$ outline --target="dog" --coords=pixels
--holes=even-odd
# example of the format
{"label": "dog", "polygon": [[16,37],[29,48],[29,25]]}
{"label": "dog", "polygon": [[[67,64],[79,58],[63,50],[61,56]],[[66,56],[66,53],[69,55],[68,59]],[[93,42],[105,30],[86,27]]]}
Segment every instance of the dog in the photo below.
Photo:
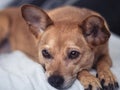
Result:
{"label": "dog", "polygon": [[[50,85],[58,89],[64,89],[68,88],[73,84],[76,79],[80,80],[81,84],[84,86],[85,90],[114,90],[119,87],[118,83],[115,76],[114,75],[111,71],[110,68],[112,66],[112,62],[109,53],[108,47],[108,43],[110,35],[110,32],[107,24],[104,18],[99,14],[98,13],[88,9],[83,8],[79,8],[71,6],[66,6],[54,9],[49,11],[45,11],[36,6],[32,5],[23,5],[22,7],[18,8],[9,8],[4,10],[0,12],[0,42],[1,42],[6,38],[8,38],[11,46],[12,51],[13,50],[20,50],[30,57],[36,62],[40,63],[45,69],[45,73],[48,81]],[[94,67],[97,73],[96,77],[91,74],[90,74],[89,70],[93,68]]]}

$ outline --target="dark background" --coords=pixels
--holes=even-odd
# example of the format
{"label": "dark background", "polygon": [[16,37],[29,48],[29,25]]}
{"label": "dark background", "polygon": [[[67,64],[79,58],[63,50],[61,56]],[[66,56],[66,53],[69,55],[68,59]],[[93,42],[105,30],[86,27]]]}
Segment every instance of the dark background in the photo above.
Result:
{"label": "dark background", "polygon": [[15,0],[8,6],[19,6],[25,4],[32,4],[36,5],[45,9],[52,9],[60,6],[67,5],[71,5],[75,6],[88,8],[98,12],[107,20],[110,30],[114,33],[118,35],[120,35],[120,30],[119,32],[120,24],[120,0]]}

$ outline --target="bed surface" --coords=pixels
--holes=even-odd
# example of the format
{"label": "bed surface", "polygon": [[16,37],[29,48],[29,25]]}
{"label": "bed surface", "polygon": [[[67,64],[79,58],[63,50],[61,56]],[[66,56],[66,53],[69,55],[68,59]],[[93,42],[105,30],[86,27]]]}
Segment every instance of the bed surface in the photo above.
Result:
{"label": "bed surface", "polygon": [[[0,86],[0,90],[56,90],[56,89],[50,86],[47,81],[45,76],[44,71],[41,65],[34,62],[29,58],[21,52],[20,51],[16,51],[8,54],[1,54],[0,57]],[[120,67],[119,69],[120,61],[120,38],[112,34],[110,41],[109,48],[110,46],[110,53],[113,60],[113,67],[111,68],[114,73],[117,77],[117,79],[119,82],[120,84]],[[72,87],[67,90],[83,90],[83,88],[78,80],[76,80]]]}

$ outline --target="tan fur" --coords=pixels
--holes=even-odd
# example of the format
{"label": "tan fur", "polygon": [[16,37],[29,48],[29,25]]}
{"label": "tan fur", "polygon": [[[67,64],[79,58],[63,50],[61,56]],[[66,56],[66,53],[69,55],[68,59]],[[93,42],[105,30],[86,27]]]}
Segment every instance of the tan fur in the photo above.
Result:
{"label": "tan fur", "polygon": [[[94,89],[99,88],[101,88],[100,81],[105,78],[106,82],[105,85],[116,82],[113,75],[110,70],[110,68],[112,64],[111,60],[109,56],[108,47],[108,41],[109,35],[110,33],[107,25],[106,22],[102,16],[97,13],[87,9],[82,9],[74,7],[70,7],[70,6],[58,8],[59,9],[50,10],[47,14],[43,11],[38,9],[37,7],[33,6],[26,5],[26,6],[21,9],[23,10],[27,7],[31,7],[27,9],[37,12],[36,13],[38,14],[31,13],[28,15],[28,11],[22,11],[23,17],[21,14],[21,10],[17,8],[7,9],[3,11],[0,12],[0,20],[4,23],[0,23],[0,27],[4,27],[3,28],[0,32],[0,41],[2,41],[4,37],[9,34],[9,39],[13,50],[20,50],[27,54],[29,56],[35,61],[41,64],[45,67],[46,71],[46,74],[48,78],[53,75],[59,75],[63,76],[65,80],[64,83],[61,88],[66,88],[72,85],[77,76],[80,81],[84,86],[84,87],[88,89],[89,85],[92,85]],[[97,37],[93,39],[93,36],[87,36],[83,34],[87,32],[88,31],[83,31],[83,29],[91,29],[90,27],[91,23],[85,23],[88,22],[91,16],[95,16],[95,20],[99,17],[98,23],[100,22],[100,29],[105,27],[106,31],[101,31],[97,32],[99,33]],[[73,51],[71,50],[76,50],[80,52],[80,56],[74,60],[70,60],[67,56],[68,52]],[[49,51],[49,52],[53,57],[54,58],[47,60],[49,59],[44,58],[41,53],[43,49],[45,49]],[[97,69],[99,81],[97,78],[91,75],[91,74],[87,71],[93,67],[94,65]],[[31,14],[36,15],[40,14],[41,16],[42,17],[37,16],[37,20],[27,17],[27,15],[29,16]],[[107,80],[106,79],[108,78],[112,78],[112,80]],[[108,74],[106,72],[110,73],[110,75],[106,75]],[[105,74],[106,73],[104,77],[101,76]],[[103,22],[101,21],[100,21],[102,18]],[[46,29],[44,30],[42,32],[42,29]],[[48,20],[49,19],[48,23],[46,20]],[[28,20],[30,19],[31,21]],[[94,18],[93,21],[94,23]]]}
{"label": "tan fur", "polygon": [[[37,45],[37,41],[31,33],[30,34],[29,28],[26,23],[23,19],[21,15],[21,11],[20,8],[11,8],[0,12],[0,18],[1,16],[0,20],[2,20],[1,22],[1,23],[4,22],[4,24],[0,24],[1,27],[7,27],[7,29],[8,30],[4,29],[3,28],[0,32],[0,33],[1,34],[4,32],[5,33],[6,33],[10,41],[12,50],[20,50],[24,52],[30,56],[31,57],[35,59],[33,60],[37,60],[38,58],[38,56],[36,52],[38,52]],[[7,17],[5,18],[4,20],[3,17]],[[7,18],[7,21],[5,21],[6,19]],[[0,37],[1,39],[1,35],[0,35]],[[9,32],[5,32],[7,31],[8,31]]]}

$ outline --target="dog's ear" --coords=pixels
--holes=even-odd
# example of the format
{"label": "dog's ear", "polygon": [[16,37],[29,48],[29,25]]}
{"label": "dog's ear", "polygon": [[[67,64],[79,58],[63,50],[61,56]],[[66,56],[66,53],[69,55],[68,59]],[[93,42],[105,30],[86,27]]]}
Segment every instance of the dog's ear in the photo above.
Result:
{"label": "dog's ear", "polygon": [[22,16],[28,25],[29,25],[30,29],[35,36],[37,37],[39,33],[44,31],[49,25],[53,24],[52,20],[50,18],[45,11],[44,11],[38,7],[37,7],[33,5],[23,5],[21,8],[21,10]]}
{"label": "dog's ear", "polygon": [[83,21],[80,25],[80,26],[82,29],[83,34],[88,43],[89,43],[94,46],[100,45],[106,43],[110,36],[110,34],[109,30],[105,21],[102,17],[94,15],[88,17],[84,20]]}

